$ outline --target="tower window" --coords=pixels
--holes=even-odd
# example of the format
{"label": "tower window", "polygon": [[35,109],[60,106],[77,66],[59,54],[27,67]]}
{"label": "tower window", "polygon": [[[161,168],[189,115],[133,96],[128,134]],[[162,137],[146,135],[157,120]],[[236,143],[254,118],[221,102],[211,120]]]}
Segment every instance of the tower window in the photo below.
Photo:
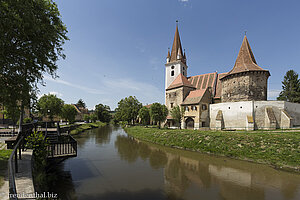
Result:
{"label": "tower window", "polygon": [[183,70],[183,75],[185,75],[184,71]]}
{"label": "tower window", "polygon": [[170,107],[173,108],[173,103],[170,103]]}
{"label": "tower window", "polygon": [[174,69],[174,66],[171,66],[171,69]]}
{"label": "tower window", "polygon": [[174,76],[174,71],[171,71],[171,76]]}
{"label": "tower window", "polygon": [[182,69],[185,70],[184,66]]}

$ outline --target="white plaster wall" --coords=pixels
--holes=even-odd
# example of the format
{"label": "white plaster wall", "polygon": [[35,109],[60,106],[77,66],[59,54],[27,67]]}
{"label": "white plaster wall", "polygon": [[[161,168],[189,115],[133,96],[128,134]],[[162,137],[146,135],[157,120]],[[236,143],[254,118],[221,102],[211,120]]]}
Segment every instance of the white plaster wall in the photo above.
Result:
{"label": "white plaster wall", "polygon": [[[167,89],[170,85],[177,77],[179,74],[183,72],[183,66],[185,70],[184,71],[184,75],[187,76],[187,66],[180,62],[176,63],[170,63],[166,64],[165,77],[165,89]],[[174,72],[174,76],[171,76],[171,72],[173,69],[170,68],[173,66],[174,66]]]}
{"label": "white plaster wall", "polygon": [[254,101],[254,112],[255,128],[258,129],[268,128],[269,127],[265,127],[265,111],[266,107],[270,107],[272,108],[276,118],[276,127],[279,128],[280,128],[281,116],[281,110],[284,109],[284,101]]}
{"label": "white plaster wall", "polygon": [[228,129],[245,129],[247,124],[247,115],[252,116],[253,114],[253,102],[251,101],[243,101],[239,102],[229,102],[225,103],[211,104],[210,107],[210,127],[215,129],[216,125],[216,116],[219,110],[222,110],[225,128]]}
{"label": "white plaster wall", "polygon": [[293,125],[296,126],[300,126],[300,104],[298,103],[296,103],[284,102],[284,108],[293,119]]}

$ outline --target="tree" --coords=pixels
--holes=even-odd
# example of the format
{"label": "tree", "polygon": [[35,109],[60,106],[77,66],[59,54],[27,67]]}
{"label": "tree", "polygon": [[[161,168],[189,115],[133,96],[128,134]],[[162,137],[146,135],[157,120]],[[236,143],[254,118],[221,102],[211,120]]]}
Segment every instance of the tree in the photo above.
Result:
{"label": "tree", "polygon": [[0,3],[0,62],[0,103],[7,107],[18,107],[23,114],[24,106],[28,106],[31,99],[36,99],[36,94],[38,90],[38,83],[44,84],[43,79],[45,73],[47,73],[56,79],[57,62],[59,58],[65,58],[62,46],[67,39],[67,30],[60,17],[61,17],[56,4],[51,0],[2,0]]}
{"label": "tree", "polygon": [[97,118],[98,118],[96,113],[94,113],[90,115],[90,119],[92,122],[96,122]]}
{"label": "tree", "polygon": [[120,121],[126,121],[130,124],[135,122],[137,118],[139,110],[141,109],[142,105],[136,98],[137,97],[128,96],[130,97],[127,97],[118,102],[118,107],[116,108],[116,112],[115,117]]}
{"label": "tree", "polygon": [[83,117],[83,118],[85,122],[89,122],[91,118],[89,114],[85,114]]}
{"label": "tree", "polygon": [[100,104],[99,104],[95,106],[95,112],[97,116],[97,119],[101,121],[102,122],[108,122],[106,123],[110,122],[111,118],[112,118],[110,112],[110,107],[106,105]]}
{"label": "tree", "polygon": [[166,106],[159,103],[153,103],[150,108],[150,113],[151,119],[157,123],[158,121],[159,125],[159,129],[161,125],[161,122],[165,121],[168,114],[168,110]]}
{"label": "tree", "polygon": [[80,98],[76,104],[79,108],[80,107],[86,108],[86,106],[85,102],[81,99]]}
{"label": "tree", "polygon": [[184,109],[180,108],[179,106],[175,106],[175,108],[174,106],[170,112],[172,117],[175,122],[176,123],[178,124],[178,128],[181,128],[181,121],[184,115]]}
{"label": "tree", "polygon": [[144,106],[145,107],[143,107],[139,110],[139,114],[138,114],[140,118],[143,125],[148,125],[150,122],[150,113],[149,108],[148,108]]}
{"label": "tree", "polygon": [[43,116],[47,116],[49,117],[52,122],[53,120],[53,116],[57,116],[61,114],[61,111],[64,104],[63,100],[62,100],[55,95],[51,94],[47,94],[49,95],[43,95],[38,101],[37,105],[37,109],[40,115]]}
{"label": "tree", "polygon": [[68,121],[70,123],[74,123],[77,112],[77,110],[73,107],[75,106],[68,104],[64,104],[66,105],[63,105],[61,112],[61,117]]}
{"label": "tree", "polygon": [[282,100],[291,102],[300,103],[300,81],[298,78],[298,74],[293,70],[289,70],[284,77],[284,79],[282,82],[282,90],[277,98],[277,100]]}

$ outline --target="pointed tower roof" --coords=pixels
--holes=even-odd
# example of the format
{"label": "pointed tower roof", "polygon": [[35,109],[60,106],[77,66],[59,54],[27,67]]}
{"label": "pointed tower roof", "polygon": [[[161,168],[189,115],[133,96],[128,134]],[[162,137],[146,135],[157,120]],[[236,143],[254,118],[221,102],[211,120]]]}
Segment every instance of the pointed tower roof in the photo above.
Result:
{"label": "pointed tower roof", "polygon": [[170,50],[168,49],[167,59],[168,58],[172,57],[170,55]]}
{"label": "pointed tower roof", "polygon": [[179,60],[180,60],[185,63],[185,62],[182,56],[183,55],[183,54],[180,38],[178,29],[178,25],[176,25],[176,29],[174,39],[172,48],[171,53],[171,57],[170,62],[177,61],[177,56],[178,54],[181,55],[180,59]]}
{"label": "pointed tower roof", "polygon": [[195,88],[181,72],[176,78],[170,85],[166,90],[168,90],[183,86],[194,88]]}
{"label": "pointed tower roof", "polygon": [[245,35],[241,46],[239,52],[234,66],[232,70],[231,71],[227,73],[227,75],[223,77],[223,78],[229,75],[243,72],[252,71],[263,71],[270,72],[267,70],[265,70],[258,66],[255,59],[252,51],[250,46],[246,35]]}

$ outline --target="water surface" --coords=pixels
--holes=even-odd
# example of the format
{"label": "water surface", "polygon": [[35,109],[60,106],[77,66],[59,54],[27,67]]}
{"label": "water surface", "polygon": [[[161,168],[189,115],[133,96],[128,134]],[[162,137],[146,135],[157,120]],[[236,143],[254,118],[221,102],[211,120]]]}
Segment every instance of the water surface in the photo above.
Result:
{"label": "water surface", "polygon": [[174,149],[152,144],[137,141],[127,135],[122,128],[118,127],[107,126],[102,128],[91,130],[75,137],[78,142],[78,157],[68,159],[55,168],[57,180],[50,186],[52,191],[57,193],[61,199],[104,200],[179,200],[214,199],[221,200],[225,199],[232,200],[248,199],[263,200],[293,200],[300,199],[300,175],[276,170],[265,165],[257,164],[220,157],[211,156],[198,153]]}

